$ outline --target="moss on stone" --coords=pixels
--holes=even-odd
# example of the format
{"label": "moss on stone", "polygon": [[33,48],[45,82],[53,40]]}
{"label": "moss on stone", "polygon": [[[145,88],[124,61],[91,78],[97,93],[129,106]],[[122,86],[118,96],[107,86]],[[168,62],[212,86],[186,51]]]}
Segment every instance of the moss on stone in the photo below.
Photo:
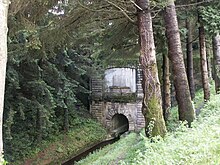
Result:
{"label": "moss on stone", "polygon": [[125,93],[121,94],[115,93],[107,93],[104,95],[104,99],[105,101],[116,102],[120,102],[124,103],[131,102],[135,102],[137,97],[136,98],[136,93]]}

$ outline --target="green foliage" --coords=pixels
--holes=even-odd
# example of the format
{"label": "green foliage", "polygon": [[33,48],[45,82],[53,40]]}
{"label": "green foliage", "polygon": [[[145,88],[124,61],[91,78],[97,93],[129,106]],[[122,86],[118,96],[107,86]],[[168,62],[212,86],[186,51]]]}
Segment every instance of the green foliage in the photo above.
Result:
{"label": "green foliage", "polygon": [[82,164],[83,165],[95,164],[99,165],[115,164],[114,161],[116,159],[118,163],[121,159],[124,159],[124,152],[130,150],[132,146],[136,144],[136,140],[138,139],[138,135],[134,133],[130,133],[128,137],[126,137],[123,138],[119,141],[113,144],[115,145],[110,145],[106,146],[103,150],[97,151],[92,154],[88,157],[83,160],[76,163],[78,165]]}
{"label": "green foliage", "polygon": [[212,34],[214,34],[219,33],[220,29],[220,21],[219,6],[207,6],[205,7],[200,7],[200,11],[202,19],[202,20],[205,24],[205,27],[207,31],[208,32]]}
{"label": "green foliage", "polygon": [[[95,126],[96,124],[90,121],[86,121],[79,117],[87,114],[82,112],[85,106],[88,106],[87,98],[88,90],[88,77],[97,72],[97,64],[102,64],[109,65],[110,61],[117,65],[136,64],[138,57],[137,52],[139,52],[137,27],[122,15],[121,11],[103,1],[95,1],[91,4],[84,0],[83,6],[77,2],[61,3],[57,5],[57,0],[33,1],[18,1],[12,0],[10,7],[8,22],[9,29],[8,44],[9,56],[7,70],[4,117],[4,136],[5,156],[8,161],[13,162],[26,156],[35,154],[42,150],[42,145],[48,146],[48,141],[57,141],[56,135],[63,134],[66,121],[70,130],[69,136],[73,137],[73,144],[77,141],[88,143],[103,136],[103,130]],[[133,147],[128,146],[126,141],[117,152],[125,150],[142,152],[146,148],[141,148],[145,142],[144,139],[135,138],[131,133]],[[135,20],[136,18],[136,9],[131,1],[113,1],[127,11],[130,17]],[[56,151],[65,155],[70,154],[83,145],[74,145],[66,146],[58,143]],[[151,1],[151,9],[163,8],[166,4],[161,0]],[[157,41],[162,53],[168,52],[164,46],[164,35],[162,39]],[[159,20],[156,26],[159,35],[164,30]],[[50,9],[54,11],[63,11],[65,14],[53,14]],[[138,139],[141,142],[133,142],[134,139]],[[92,130],[94,134],[86,134]],[[122,155],[118,160],[127,156]],[[131,157],[132,153],[126,153]]]}
{"label": "green foliage", "polygon": [[[64,120],[68,121],[69,128],[72,128],[80,123],[78,122],[79,111],[84,109],[84,106],[88,106],[87,103],[82,104],[82,97],[88,97],[88,80],[91,75],[91,60],[85,55],[80,54],[83,50],[64,47],[57,48],[56,53],[52,58],[49,53],[47,57],[41,55],[43,49],[36,48],[36,44],[32,42],[29,47],[25,43],[30,41],[30,37],[37,41],[39,36],[37,32],[34,32],[34,36],[30,31],[22,30],[13,37],[11,35],[11,44],[9,44],[9,52],[11,52],[8,60],[6,86],[5,97],[4,122],[4,134],[5,156],[7,160],[12,161],[23,157],[27,155],[29,150],[33,148],[43,140],[49,139],[52,136],[58,134],[64,130]],[[13,45],[14,43],[18,44],[19,50],[13,51]],[[69,111],[68,116],[63,115],[66,108]]]}
{"label": "green foliage", "polygon": [[123,103],[130,102],[135,102],[136,98],[137,97],[135,93],[127,93],[123,94],[113,93],[108,94],[110,93],[105,93],[104,98],[106,100],[111,102],[115,102],[115,101]]}
{"label": "green foliage", "polygon": [[79,125],[76,126],[69,131],[69,132],[70,133],[57,135],[52,137],[53,139],[50,138],[50,141],[46,140],[46,141],[41,142],[41,144],[34,148],[30,150],[29,151],[28,155],[23,159],[25,160],[18,160],[13,163],[14,164],[25,164],[25,161],[30,161],[34,164],[45,164],[45,162],[52,164],[61,164],[61,162],[65,161],[78,154],[81,150],[82,149],[90,147],[96,143],[103,140],[106,136],[106,131],[100,124],[93,120],[77,117],[80,121]]}
{"label": "green foliage", "polygon": [[87,72],[89,62],[86,58],[81,56],[75,51],[71,49],[65,49],[64,51],[60,50],[54,58],[42,59],[43,58],[35,59],[22,59],[18,57],[18,60],[13,57],[9,58],[7,74],[5,98],[4,123],[4,136],[6,149],[5,150],[7,160],[12,161],[26,155],[29,149],[35,146],[39,143],[39,140],[43,140],[63,130],[64,126],[64,110],[69,109],[68,120],[70,128],[71,128],[79,124],[78,119],[78,115],[80,107],[87,106],[82,104],[80,98],[77,97],[78,94],[83,95],[88,95],[88,85],[87,81],[88,77]]}
{"label": "green foliage", "polygon": [[12,60],[9,58],[6,85],[4,118],[5,136],[4,134],[6,150],[5,151],[7,160],[11,161],[27,154],[29,149],[39,143],[38,138],[46,139],[50,136],[63,130],[64,109],[69,109],[69,123],[71,128],[78,123],[77,114],[77,109],[76,105],[83,106],[76,95],[80,92],[82,96],[84,93],[88,93],[87,86],[87,80],[81,77],[86,75],[86,71],[83,65],[88,63],[77,54],[70,51],[64,53],[59,53],[55,58],[27,60],[28,59],[21,60],[14,65]]}
{"label": "green foliage", "polygon": [[4,156],[2,155],[1,154],[0,160],[0,164],[2,165],[6,165],[8,162],[4,160]]}
{"label": "green foliage", "polygon": [[168,134],[164,140],[160,140],[153,144],[148,140],[146,140],[145,145],[145,149],[144,153],[140,151],[137,156],[139,159],[133,164],[141,164],[145,163],[152,164],[219,164],[220,161],[219,156],[220,153],[218,152],[219,148],[219,132],[218,123],[220,119],[219,116],[220,111],[217,110],[220,104],[216,102],[220,96],[213,96],[211,100],[203,110],[203,115],[193,124],[193,128],[191,129],[186,128],[184,123],[181,124],[176,131],[171,134]]}
{"label": "green foliage", "polygon": [[[10,6],[8,22],[9,31],[8,40],[8,59],[4,113],[4,136],[5,156],[8,161],[12,162],[27,156],[31,150],[46,141],[52,140],[58,135],[73,129],[84,123],[79,116],[84,116],[88,117],[88,111],[84,110],[88,107],[89,83],[89,79],[91,75],[100,73],[96,71],[97,65],[94,64],[90,57],[92,48],[90,43],[87,39],[95,34],[85,33],[83,28],[79,33],[79,21],[73,21],[74,17],[80,17],[83,12],[85,14],[86,10],[75,3],[71,3],[67,6],[64,2],[57,4],[57,0],[52,1],[31,1],[26,4],[26,1],[13,1]],[[65,11],[65,15],[51,12],[54,11],[61,12]],[[76,7],[76,11],[71,9]],[[85,35],[88,35],[86,40]]]}
{"label": "green foliage", "polygon": [[[162,139],[161,137],[155,137],[153,140],[145,137],[143,130],[140,134],[140,136],[134,133],[132,133],[123,138],[118,142],[114,144],[108,146],[96,153],[91,155],[77,164],[87,165],[88,164],[92,165],[93,164],[99,165],[104,164],[119,164],[123,165],[138,164],[142,165],[143,164],[168,165],[174,164],[199,164],[197,165],[206,164],[220,164],[220,138],[219,140],[220,132],[219,126],[220,122],[220,111],[219,109],[220,105],[219,98],[220,100],[220,95],[212,95],[210,100],[201,111],[200,115],[193,123],[191,128],[186,127],[186,122],[179,122],[172,126],[173,129]],[[172,116],[177,119],[177,114]],[[175,112],[176,110],[172,109],[171,112]]]}

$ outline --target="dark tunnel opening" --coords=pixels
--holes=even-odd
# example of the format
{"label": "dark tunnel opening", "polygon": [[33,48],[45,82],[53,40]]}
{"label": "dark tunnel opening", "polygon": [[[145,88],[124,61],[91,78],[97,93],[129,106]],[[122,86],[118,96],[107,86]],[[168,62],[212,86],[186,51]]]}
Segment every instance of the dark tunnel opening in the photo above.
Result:
{"label": "dark tunnel opening", "polygon": [[113,132],[117,135],[119,135],[123,134],[123,133],[128,131],[129,129],[129,122],[126,116],[122,114],[115,114],[112,118],[112,128]]}

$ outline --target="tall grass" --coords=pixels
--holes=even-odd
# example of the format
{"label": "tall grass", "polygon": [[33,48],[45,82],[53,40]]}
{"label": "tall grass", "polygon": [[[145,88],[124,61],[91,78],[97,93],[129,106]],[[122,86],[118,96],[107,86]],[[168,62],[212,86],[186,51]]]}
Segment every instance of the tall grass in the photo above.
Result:
{"label": "tall grass", "polygon": [[[165,137],[164,139],[159,137],[155,137],[153,141],[149,139],[144,136],[144,130],[140,134],[130,133],[127,137],[123,138],[118,142],[105,148],[81,161],[77,164],[88,165],[105,165],[109,164],[116,165],[114,164],[131,165],[129,164],[136,165],[216,165],[220,164],[220,95],[211,95],[211,101],[207,102],[201,110],[200,114],[197,118],[193,123],[192,128],[185,127],[185,123],[177,122],[173,125],[170,125],[171,129]],[[200,97],[203,95],[199,95]],[[174,122],[174,120],[170,122]]]}
{"label": "tall grass", "polygon": [[[220,164],[220,100],[220,95],[216,95],[211,98],[212,101],[208,102],[202,110],[201,114],[198,118],[194,123],[192,128],[186,128],[183,122],[175,132],[169,133],[167,135],[164,139],[156,140],[156,143],[150,143],[149,139],[143,138],[145,142],[144,145],[145,149],[144,152],[137,151],[135,154],[137,158],[131,164],[145,164],[176,165],[186,164],[193,165],[197,164],[200,165],[206,165],[211,164],[216,165]],[[122,163],[126,165],[126,160]]]}

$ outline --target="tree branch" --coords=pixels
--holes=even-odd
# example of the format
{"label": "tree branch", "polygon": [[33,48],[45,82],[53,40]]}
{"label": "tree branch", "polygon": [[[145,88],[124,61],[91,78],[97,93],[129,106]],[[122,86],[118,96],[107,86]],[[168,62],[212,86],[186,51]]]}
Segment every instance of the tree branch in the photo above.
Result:
{"label": "tree branch", "polygon": [[99,9],[92,9],[84,5],[78,0],[77,0],[78,4],[83,8],[90,11],[95,12],[105,12],[107,11],[103,9],[109,7],[110,7],[110,5],[106,5],[106,6],[99,7]]}
{"label": "tree branch", "polygon": [[133,23],[135,23],[135,22],[123,9],[119,6],[112,2],[108,0],[105,0],[105,1],[119,10],[120,10],[125,17],[128,18],[129,21]]}
{"label": "tree branch", "polygon": [[142,11],[143,9],[134,2],[135,1],[130,0],[130,2],[134,4],[134,6],[138,8],[138,9]]}
{"label": "tree branch", "polygon": [[197,6],[202,4],[207,3],[214,1],[215,0],[202,0],[204,1],[192,3],[184,5],[176,5],[176,8],[182,8],[186,7]]}

